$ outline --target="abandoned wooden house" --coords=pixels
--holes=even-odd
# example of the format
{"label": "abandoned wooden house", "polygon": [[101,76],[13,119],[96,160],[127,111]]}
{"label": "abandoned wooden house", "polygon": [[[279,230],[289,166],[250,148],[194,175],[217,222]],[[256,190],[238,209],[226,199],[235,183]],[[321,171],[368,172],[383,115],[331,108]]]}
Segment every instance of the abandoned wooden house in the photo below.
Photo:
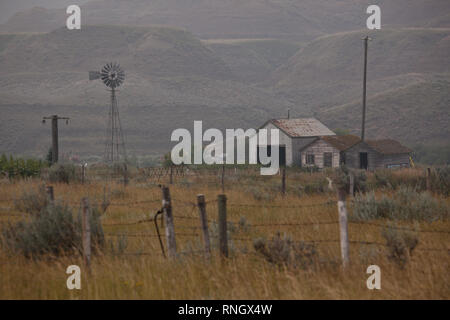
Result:
{"label": "abandoned wooden house", "polygon": [[412,150],[404,146],[397,141],[390,139],[383,139],[381,140],[365,140],[353,145],[345,151],[345,165],[352,168],[372,170],[382,168],[389,168],[410,167],[410,157]]}
{"label": "abandoned wooden house", "polygon": [[308,167],[312,166],[320,168],[332,167],[335,168],[346,162],[346,151],[351,147],[361,141],[360,138],[354,135],[346,135],[338,136],[325,136],[319,137],[304,147],[300,150],[301,156],[301,161],[300,166],[304,167]]}
{"label": "abandoned wooden house", "polygon": [[332,167],[335,168],[341,165],[345,165],[350,168],[372,170],[382,168],[410,167],[410,153],[413,151],[394,140],[390,139],[361,141],[359,137],[352,135],[344,135],[342,136],[329,136],[319,137],[301,150],[301,166],[305,167],[312,166],[320,168]]}
{"label": "abandoned wooden house", "polygon": [[411,150],[393,139],[371,140],[361,141],[360,137],[353,135],[346,135],[338,136],[317,119],[313,118],[298,118],[296,119],[273,119],[266,122],[260,129],[279,129],[279,160],[280,165],[307,167],[329,168],[336,168],[343,164],[350,168],[373,170],[379,168],[409,167]]}
{"label": "abandoned wooden house", "polygon": [[268,141],[270,141],[270,129],[279,129],[279,162],[281,166],[301,165],[301,155],[300,150],[314,141],[319,137],[324,136],[333,136],[336,134],[315,118],[297,118],[295,119],[273,119],[268,121],[259,128],[262,129],[268,129]]}

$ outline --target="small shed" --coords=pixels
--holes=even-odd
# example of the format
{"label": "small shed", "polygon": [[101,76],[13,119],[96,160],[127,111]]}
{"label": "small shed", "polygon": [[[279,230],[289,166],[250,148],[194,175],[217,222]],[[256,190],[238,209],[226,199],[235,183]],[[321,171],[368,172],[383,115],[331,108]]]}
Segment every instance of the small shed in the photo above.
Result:
{"label": "small shed", "polygon": [[286,165],[288,166],[301,164],[301,150],[319,137],[324,136],[335,136],[335,133],[318,120],[314,118],[296,118],[292,119],[288,118],[289,119],[273,119],[268,121],[259,128],[262,129],[268,129],[268,142],[270,142],[270,129],[280,129],[279,139],[280,165]]}
{"label": "small shed", "polygon": [[391,139],[384,139],[382,140],[369,140],[361,141],[349,148],[345,152],[345,164],[351,168],[374,170],[380,168],[410,167],[410,155],[412,150],[406,147],[399,142]]}
{"label": "small shed", "polygon": [[316,139],[301,149],[301,161],[300,165],[303,167],[310,167],[312,166],[320,168],[332,167],[334,168],[338,167],[345,162],[345,151],[354,145],[360,142],[360,138],[354,135],[346,135],[338,136],[322,136]]}

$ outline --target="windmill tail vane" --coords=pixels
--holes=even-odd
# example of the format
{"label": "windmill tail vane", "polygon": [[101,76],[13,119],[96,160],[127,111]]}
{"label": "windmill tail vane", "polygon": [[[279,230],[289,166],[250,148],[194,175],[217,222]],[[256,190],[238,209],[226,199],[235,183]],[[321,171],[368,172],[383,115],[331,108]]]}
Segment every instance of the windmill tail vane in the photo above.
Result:
{"label": "windmill tail vane", "polygon": [[126,162],[126,152],[123,132],[119,115],[118,102],[115,89],[123,83],[125,79],[125,73],[118,63],[108,63],[99,71],[93,71],[89,72],[89,80],[96,80],[101,79],[106,86],[111,89],[110,103],[110,107],[108,115],[108,123],[106,132],[105,149],[104,157],[106,162],[114,164],[121,162]]}

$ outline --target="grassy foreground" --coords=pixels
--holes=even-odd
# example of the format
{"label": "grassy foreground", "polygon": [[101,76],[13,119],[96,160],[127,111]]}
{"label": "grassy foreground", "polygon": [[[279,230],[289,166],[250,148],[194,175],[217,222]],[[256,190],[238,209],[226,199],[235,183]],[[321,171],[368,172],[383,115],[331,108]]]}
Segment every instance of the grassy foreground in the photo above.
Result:
{"label": "grassy foreground", "polygon": [[[337,210],[334,192],[300,196],[289,194],[285,197],[276,196],[269,201],[252,196],[245,184],[230,184],[225,192],[228,199],[228,220],[233,223],[230,227],[230,259],[221,259],[218,255],[214,221],[217,217],[216,195],[221,193],[220,188],[198,184],[177,184],[171,187],[179,258],[172,260],[162,257],[153,222],[133,225],[122,224],[149,218],[160,208],[161,190],[156,186],[143,183],[133,183],[125,188],[118,184],[110,184],[107,188],[112,203],[102,217],[106,245],[102,253],[93,257],[90,272],[84,267],[81,256],[47,257],[34,261],[2,249],[0,253],[0,299],[450,299],[449,252],[449,233],[418,232],[419,242],[404,268],[388,257],[387,249],[384,245],[355,243],[359,241],[382,244],[386,242],[379,227],[367,224],[349,224],[350,252],[350,266],[345,271],[341,268],[339,242],[339,225],[334,223],[322,224],[337,221]],[[306,269],[270,263],[253,249],[253,240],[262,237],[270,239],[279,232],[296,240],[328,240],[315,243],[316,256]],[[54,184],[56,198],[72,205],[74,214],[79,212],[79,203],[82,197],[89,196],[91,203],[101,202],[104,195],[105,183],[92,183],[87,185],[75,184]],[[43,182],[32,180],[1,184],[0,206],[12,209],[0,211],[2,223],[23,218],[9,215],[16,214],[13,201],[29,188],[36,188]],[[198,209],[193,204],[198,193],[205,194],[213,248],[212,260],[208,261],[200,252],[203,241],[199,229]],[[82,290],[68,290],[66,268],[73,264],[81,266]],[[366,284],[368,276],[365,269],[373,263],[381,267],[381,290],[368,290]],[[450,230],[449,221],[423,222],[408,222],[397,224],[422,230]],[[118,251],[120,234],[127,234],[125,250]],[[379,219],[372,222],[384,225],[388,222]],[[432,252],[426,248],[440,249]]]}

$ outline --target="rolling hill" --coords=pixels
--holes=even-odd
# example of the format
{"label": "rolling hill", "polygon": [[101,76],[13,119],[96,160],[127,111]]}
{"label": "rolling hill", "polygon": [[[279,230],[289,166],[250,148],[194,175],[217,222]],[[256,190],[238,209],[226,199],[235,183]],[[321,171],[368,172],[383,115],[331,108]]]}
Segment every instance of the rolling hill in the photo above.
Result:
{"label": "rolling hill", "polygon": [[[450,98],[450,73],[445,74],[422,75],[422,80],[401,87],[388,90],[370,96],[367,101],[366,126],[366,133],[369,138],[395,138],[411,146],[423,143],[427,145],[442,144],[448,144],[448,138],[450,134],[450,118],[449,114]],[[361,101],[357,100],[346,104],[329,108],[320,112],[319,116],[325,123],[338,128],[346,128],[359,135],[361,126]]]}
{"label": "rolling hill", "polygon": [[[362,95],[363,63],[364,50],[362,38],[368,33],[366,30],[341,33],[320,37],[310,42],[300,50],[285,64],[273,72],[272,76],[267,82],[268,87],[274,87],[279,96],[287,97],[303,111],[317,112],[324,108],[328,108],[350,102]],[[368,94],[374,94],[396,87],[400,87],[418,81],[416,74],[428,74],[450,72],[450,65],[447,60],[450,53],[450,29],[440,29],[409,28],[405,29],[383,29],[379,31],[369,33],[372,39],[369,44],[368,63]]]}
{"label": "rolling hill", "polygon": [[42,155],[48,147],[48,128],[39,124],[43,115],[56,114],[72,117],[71,125],[61,132],[62,148],[84,155],[101,154],[103,148],[97,145],[102,143],[106,121],[109,93],[101,81],[88,81],[88,70],[99,70],[108,61],[120,61],[126,71],[127,78],[123,86],[119,88],[118,96],[123,124],[131,153],[145,154],[166,152],[169,148],[171,131],[180,127],[191,128],[194,120],[204,120],[205,124],[217,128],[258,126],[269,117],[275,117],[279,107],[284,111],[291,106],[288,102],[275,97],[268,91],[242,82],[233,73],[229,66],[209,48],[188,32],[174,28],[154,27],[93,26],[72,33],[62,28],[45,34],[10,34],[0,35],[0,62],[4,68],[0,83],[0,116],[3,121],[0,131],[0,152]]}
{"label": "rolling hill", "polygon": [[[161,25],[183,28],[202,38],[266,38],[310,40],[321,35],[338,32],[356,30],[365,27],[366,8],[375,2],[366,0],[342,0],[338,1],[318,0],[166,0],[95,0],[82,5],[82,23],[86,25],[100,25],[105,24],[142,26]],[[438,24],[449,12],[449,0],[379,0],[375,1],[382,9],[382,22],[384,27],[423,27],[434,18]],[[7,32],[47,32],[65,25],[66,14],[64,9],[52,9],[34,8],[22,11],[12,16],[0,29]]]}

